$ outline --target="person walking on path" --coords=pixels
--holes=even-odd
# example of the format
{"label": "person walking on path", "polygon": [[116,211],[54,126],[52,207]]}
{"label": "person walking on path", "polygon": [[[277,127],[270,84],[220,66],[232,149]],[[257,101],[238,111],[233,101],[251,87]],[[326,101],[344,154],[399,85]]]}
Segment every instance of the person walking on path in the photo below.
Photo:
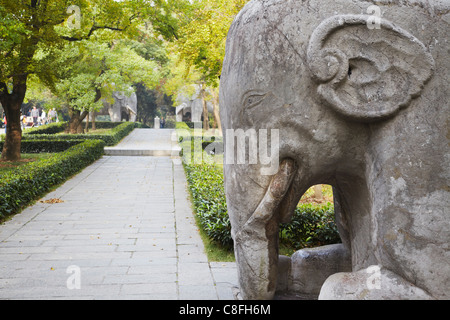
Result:
{"label": "person walking on path", "polygon": [[31,116],[33,119],[33,125],[36,126],[38,122],[39,112],[35,106],[34,106],[31,112]]}
{"label": "person walking on path", "polygon": [[25,120],[26,122],[25,118],[26,118],[23,114],[21,110],[20,115],[20,119],[22,131],[25,129]]}
{"label": "person walking on path", "polygon": [[3,120],[3,121],[5,128],[5,136],[7,132],[7,120],[6,115],[5,113]]}
{"label": "person walking on path", "polygon": [[54,108],[50,110],[49,113],[49,123],[51,123],[56,122],[57,114],[55,109]]}

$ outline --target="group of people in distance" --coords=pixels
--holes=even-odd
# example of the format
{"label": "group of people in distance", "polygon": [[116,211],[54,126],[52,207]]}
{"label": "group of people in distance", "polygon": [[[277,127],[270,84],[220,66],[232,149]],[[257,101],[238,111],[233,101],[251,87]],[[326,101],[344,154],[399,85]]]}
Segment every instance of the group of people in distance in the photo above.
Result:
{"label": "group of people in distance", "polygon": [[[50,124],[48,123],[58,122],[58,116],[57,112],[54,107],[48,111],[48,115],[44,109],[39,109],[35,106],[28,111],[26,115],[21,113],[20,119],[23,130],[27,127],[35,127],[41,125]],[[7,118],[5,112],[1,119],[1,124],[5,129],[6,134]]]}

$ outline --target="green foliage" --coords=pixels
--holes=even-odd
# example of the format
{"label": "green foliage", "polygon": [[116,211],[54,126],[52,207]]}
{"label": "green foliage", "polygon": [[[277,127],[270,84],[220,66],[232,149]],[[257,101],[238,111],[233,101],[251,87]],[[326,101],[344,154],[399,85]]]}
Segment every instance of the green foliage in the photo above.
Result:
{"label": "green foliage", "polygon": [[[201,163],[203,164],[185,164],[185,169],[194,207],[202,228],[211,240],[218,243],[224,247],[230,249],[233,247],[233,241],[231,235],[231,227],[227,211],[226,200],[223,182],[223,170],[219,167],[213,164]],[[329,244],[339,243],[340,239],[336,225],[334,221],[334,209],[333,204],[329,203],[324,206],[315,205],[311,204],[299,205],[294,212],[292,221],[288,223],[280,225],[280,242],[296,250],[307,247],[314,247]]]}
{"label": "green foliage", "polygon": [[155,87],[159,80],[158,64],[141,56],[123,41],[113,40],[109,43],[91,40],[66,43],[63,47],[53,48],[46,51],[38,51],[35,58],[41,68],[49,70],[57,70],[50,73],[46,73],[38,79],[31,77],[34,82],[39,81],[50,89],[55,96],[53,104],[60,105],[67,105],[74,109],[82,111],[97,111],[104,107],[100,97],[111,99],[113,91],[119,91],[131,94],[130,85],[136,82],[141,82],[150,88]]}
{"label": "green foliage", "polygon": [[183,129],[188,130],[190,129],[188,125],[184,122],[177,122],[176,125],[176,129]]}
{"label": "green foliage", "polygon": [[206,232],[209,238],[227,248],[232,248],[233,244],[231,236],[231,227],[227,211],[225,194],[224,191],[222,170],[215,165],[199,164],[185,165],[186,172],[193,203],[201,224],[202,229]]}
{"label": "green foliage", "polygon": [[223,154],[224,147],[223,144],[223,137],[217,137],[211,136],[209,139],[202,141],[202,149],[205,150],[210,150],[214,152],[214,154],[218,155],[219,154]]}
{"label": "green foliage", "polygon": [[[198,0],[196,1],[178,1],[177,7],[173,2],[171,7],[172,13],[180,19],[176,25],[177,35],[176,40],[170,38],[173,50],[179,54],[179,58],[185,62],[185,69],[188,74],[193,66],[196,71],[200,72],[204,81],[209,86],[217,87],[220,73],[225,52],[225,43],[227,34],[233,20],[236,15],[245,4],[247,0]],[[180,2],[184,4],[182,14],[177,13],[181,6]]]}
{"label": "green foliage", "polygon": [[0,219],[16,213],[31,202],[37,199],[54,186],[64,181],[69,177],[75,174],[88,165],[92,163],[103,155],[104,141],[93,140],[89,141],[85,141],[61,153],[57,153],[50,157],[27,164],[0,176]]}
{"label": "green foliage", "polygon": [[[71,147],[86,141],[78,139],[79,140],[22,140],[21,147],[21,153],[55,153],[64,151]],[[3,143],[5,142],[0,142],[0,149],[3,148]]]}
{"label": "green foliage", "polygon": [[45,125],[28,129],[27,130],[23,132],[27,135],[51,134],[55,134],[64,131],[67,125],[67,122],[54,122],[56,123],[52,123]]}
{"label": "green foliage", "polygon": [[142,83],[134,84],[136,90],[137,100],[137,120],[151,127],[155,126],[154,125],[154,119],[157,115],[158,117],[164,116],[166,119],[166,128],[167,126],[167,115],[169,115],[176,110],[172,107],[173,103],[170,97],[166,95],[160,91],[155,89],[150,89]]}
{"label": "green foliage", "polygon": [[[102,121],[95,121],[96,129],[110,129],[115,128],[120,125],[124,123],[120,122]],[[89,129],[92,129],[92,122],[89,122]],[[84,121],[82,124],[83,129],[84,128],[86,124]]]}
{"label": "green foliage", "polygon": [[[166,4],[162,9],[177,18],[177,22],[170,26],[174,33],[161,33],[168,42],[167,46],[170,59],[166,66],[171,71],[162,84],[164,92],[174,97],[174,103],[181,104],[176,98],[188,97],[199,98],[210,101],[218,106],[218,85],[225,53],[225,46],[227,34],[233,20],[238,13],[249,0],[175,0],[173,1],[157,1]],[[197,91],[200,85],[202,89],[199,95]],[[196,92],[197,96],[193,97]]]}
{"label": "green foliage", "polygon": [[[13,44],[18,42],[23,34],[26,34],[26,26],[22,23],[18,23],[13,14],[7,12],[5,8],[0,5],[0,38],[3,41],[0,41],[0,52],[7,52],[13,45]],[[4,57],[0,56],[0,62],[4,62],[1,59]]]}
{"label": "green foliage", "polygon": [[[7,40],[0,43],[0,82],[7,82],[12,75],[17,75],[19,71],[30,73],[35,73],[40,77],[49,79],[51,73],[58,70],[52,69],[45,69],[34,54],[40,51],[44,53],[61,46],[65,43],[75,42],[91,38],[106,40],[123,36],[132,36],[137,34],[137,23],[142,16],[135,5],[135,1],[93,0],[68,0],[34,1],[0,0],[0,38]],[[77,17],[67,9],[73,5],[78,6],[81,15]],[[79,27],[70,27],[69,22],[78,19]]]}
{"label": "green foliage", "polygon": [[303,204],[298,206],[294,212],[291,222],[285,224],[281,224],[280,229],[280,237],[281,241],[288,244],[292,247],[297,249],[307,247],[315,247],[330,244],[339,243],[340,239],[334,219],[334,207],[330,202],[324,206],[322,206],[311,204]]}
{"label": "green foliage", "polygon": [[52,134],[26,135],[22,136],[24,140],[53,140],[51,141],[60,140],[100,140],[104,141],[107,146],[113,146],[117,144],[135,128],[135,123],[128,122],[121,123],[107,132],[100,134],[60,134],[56,135]]}

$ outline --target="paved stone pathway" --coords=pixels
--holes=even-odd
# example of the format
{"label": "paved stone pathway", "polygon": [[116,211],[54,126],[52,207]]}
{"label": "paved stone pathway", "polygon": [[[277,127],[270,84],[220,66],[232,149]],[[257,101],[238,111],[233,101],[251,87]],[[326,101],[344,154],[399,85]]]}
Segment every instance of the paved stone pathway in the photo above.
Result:
{"label": "paved stone pathway", "polygon": [[[231,288],[237,284],[235,263],[208,262],[194,219],[187,195],[184,171],[179,157],[105,156],[40,200],[60,199],[60,203],[45,203],[39,201],[0,226],[0,299],[162,299],[166,300],[187,299],[233,299]],[[165,130],[135,129],[127,140],[151,138]]]}
{"label": "paved stone pathway", "polygon": [[175,130],[165,129],[163,130],[143,129],[134,130],[133,133],[124,138],[121,143],[113,147],[105,147],[105,155],[139,156],[178,156],[181,149],[178,144]]}

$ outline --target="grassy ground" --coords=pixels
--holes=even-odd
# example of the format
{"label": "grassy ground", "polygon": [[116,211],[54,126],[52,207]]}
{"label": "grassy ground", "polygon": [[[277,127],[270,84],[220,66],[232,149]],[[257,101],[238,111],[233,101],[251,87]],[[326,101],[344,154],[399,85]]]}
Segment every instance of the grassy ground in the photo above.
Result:
{"label": "grassy ground", "polygon": [[52,154],[50,153],[42,153],[38,154],[22,154],[21,156],[21,160],[17,161],[0,161],[0,175],[10,171],[13,170],[18,167],[37,160],[49,158]]}
{"label": "grassy ground", "polygon": [[[84,134],[96,134],[94,135],[101,134],[105,134],[111,131],[113,129],[109,128],[106,128],[102,129],[97,129],[95,130],[89,129],[88,133],[86,130]],[[63,131],[59,133],[56,134],[59,135],[63,135],[67,134],[67,133]]]}

